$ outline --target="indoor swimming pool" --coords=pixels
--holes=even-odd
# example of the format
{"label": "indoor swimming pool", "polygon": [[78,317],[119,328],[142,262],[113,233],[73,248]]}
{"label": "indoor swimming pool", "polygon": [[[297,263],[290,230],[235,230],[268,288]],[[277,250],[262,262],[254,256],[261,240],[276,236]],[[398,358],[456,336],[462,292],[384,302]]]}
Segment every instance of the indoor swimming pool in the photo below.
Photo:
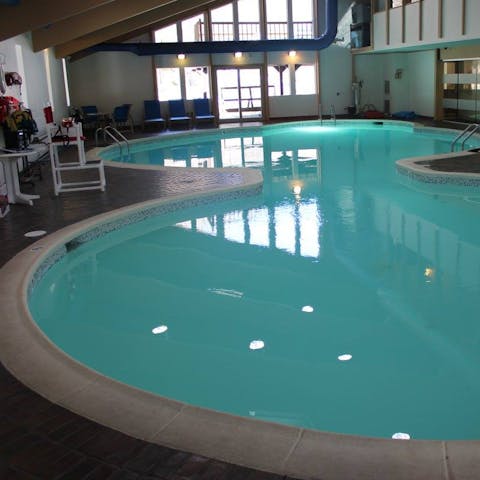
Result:
{"label": "indoor swimming pool", "polygon": [[[130,156],[115,160],[137,164],[195,167],[247,167],[262,170],[264,183],[261,195],[189,207],[137,221],[84,242],[68,241],[66,251],[35,283],[27,300],[33,317],[44,333],[68,355],[104,375],[138,388],[193,405],[250,418],[330,432],[388,438],[437,439],[480,439],[480,422],[477,411],[480,400],[480,327],[477,319],[480,288],[480,197],[474,188],[443,185],[431,192],[406,183],[394,166],[402,158],[449,152],[453,134],[433,130],[417,131],[411,126],[376,123],[333,125],[310,124],[254,128],[165,137],[159,142],[147,141],[132,143]],[[114,161],[119,149],[111,147],[102,157]]]}

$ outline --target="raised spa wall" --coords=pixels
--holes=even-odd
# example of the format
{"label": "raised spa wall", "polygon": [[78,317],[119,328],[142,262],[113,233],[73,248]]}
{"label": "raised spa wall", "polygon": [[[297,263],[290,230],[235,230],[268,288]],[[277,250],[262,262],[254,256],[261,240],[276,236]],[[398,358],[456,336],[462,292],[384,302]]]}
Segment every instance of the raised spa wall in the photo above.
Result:
{"label": "raised spa wall", "polygon": [[396,161],[397,171],[415,181],[432,184],[446,184],[469,187],[478,187],[480,184],[480,169],[476,170],[475,165],[480,165],[480,153],[475,151],[462,151],[436,155],[403,159]]}

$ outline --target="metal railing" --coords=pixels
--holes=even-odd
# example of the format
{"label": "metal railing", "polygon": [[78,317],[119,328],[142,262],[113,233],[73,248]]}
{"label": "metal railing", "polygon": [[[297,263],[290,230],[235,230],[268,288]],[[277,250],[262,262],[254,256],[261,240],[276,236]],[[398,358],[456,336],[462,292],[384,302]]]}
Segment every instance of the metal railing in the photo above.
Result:
{"label": "metal railing", "polygon": [[[212,22],[211,27],[211,36],[213,41],[234,41],[234,22]],[[259,22],[238,22],[238,30],[239,40],[261,40],[261,28]],[[267,22],[267,29],[266,34],[268,40],[289,39],[289,22]],[[311,39],[314,37],[313,22],[292,22],[293,39]],[[198,41],[205,41],[205,23],[199,22],[195,28],[195,35]]]}
{"label": "metal railing", "polygon": [[[336,113],[335,108],[333,104],[331,104],[330,109],[330,119],[333,120],[334,124],[335,126],[336,124]],[[321,125],[323,125],[323,120],[322,105],[320,102],[318,109],[318,115]]]}
{"label": "metal railing", "polygon": [[125,143],[127,150],[127,154],[130,155],[130,148],[128,139],[121,133],[117,129],[110,125],[98,128],[95,132],[95,144],[98,145],[98,134],[103,133],[104,142],[106,142],[106,136],[112,139],[119,147],[120,151],[120,155],[123,156],[123,148],[122,144]]}
{"label": "metal railing", "polygon": [[334,121],[334,125],[336,125],[336,113],[334,105],[332,104],[330,108],[330,115],[332,120]]}
{"label": "metal railing", "polygon": [[452,153],[455,149],[455,145],[461,140],[462,141],[461,146],[461,150],[464,150],[464,147],[467,140],[475,133],[480,129],[480,125],[476,124],[470,124],[458,135],[454,139],[451,143],[451,151]]}

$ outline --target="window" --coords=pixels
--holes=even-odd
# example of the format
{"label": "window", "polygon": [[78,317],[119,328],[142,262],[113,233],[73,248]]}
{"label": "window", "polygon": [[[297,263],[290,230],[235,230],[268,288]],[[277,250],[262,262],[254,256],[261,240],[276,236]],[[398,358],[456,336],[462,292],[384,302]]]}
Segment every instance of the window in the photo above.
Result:
{"label": "window", "polygon": [[198,98],[210,98],[209,73],[207,67],[186,67],[185,70],[186,98],[190,100]]}
{"label": "window", "polygon": [[293,33],[293,38],[313,38],[313,7],[312,0],[296,0],[292,2]]}
{"label": "window", "polygon": [[269,96],[278,96],[289,95],[291,94],[290,77],[288,65],[272,65],[268,67],[268,74]]}
{"label": "window", "polygon": [[239,37],[239,40],[258,40],[261,38],[260,25],[259,0],[238,0]]}
{"label": "window", "polygon": [[212,41],[229,41],[234,40],[233,15],[233,8],[232,3],[224,6],[211,10],[212,30]]}
{"label": "window", "polygon": [[158,98],[160,101],[164,101],[182,98],[181,90],[180,75],[180,68],[156,68],[157,79],[158,93]]}
{"label": "window", "polygon": [[316,80],[315,69],[314,65],[295,65],[295,90],[297,95],[301,95],[316,94]]}
{"label": "window", "polygon": [[172,43],[178,41],[177,29],[176,24],[171,25],[155,31],[155,43]]}
{"label": "window", "polygon": [[476,60],[451,61],[444,62],[443,91],[443,99],[444,119],[451,120],[473,122],[478,122],[480,118],[480,61]]}
{"label": "window", "polygon": [[182,32],[182,42],[188,42],[205,41],[205,28],[204,15],[202,14],[190,18],[181,22]]}
{"label": "window", "polygon": [[288,15],[287,0],[266,0],[267,33],[267,39],[288,39]]}

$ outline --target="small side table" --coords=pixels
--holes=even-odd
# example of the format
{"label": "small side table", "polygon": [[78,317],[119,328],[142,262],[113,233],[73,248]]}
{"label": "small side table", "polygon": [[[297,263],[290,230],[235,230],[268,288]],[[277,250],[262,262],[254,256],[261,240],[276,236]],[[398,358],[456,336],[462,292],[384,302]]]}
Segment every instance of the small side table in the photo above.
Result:
{"label": "small side table", "polygon": [[27,158],[31,156],[38,155],[38,152],[34,149],[12,150],[0,148],[0,162],[4,165],[5,178],[7,189],[8,201],[12,204],[18,203],[22,204],[33,205],[33,200],[40,198],[39,195],[31,195],[20,192],[20,188],[17,166],[17,160],[20,158]]}

